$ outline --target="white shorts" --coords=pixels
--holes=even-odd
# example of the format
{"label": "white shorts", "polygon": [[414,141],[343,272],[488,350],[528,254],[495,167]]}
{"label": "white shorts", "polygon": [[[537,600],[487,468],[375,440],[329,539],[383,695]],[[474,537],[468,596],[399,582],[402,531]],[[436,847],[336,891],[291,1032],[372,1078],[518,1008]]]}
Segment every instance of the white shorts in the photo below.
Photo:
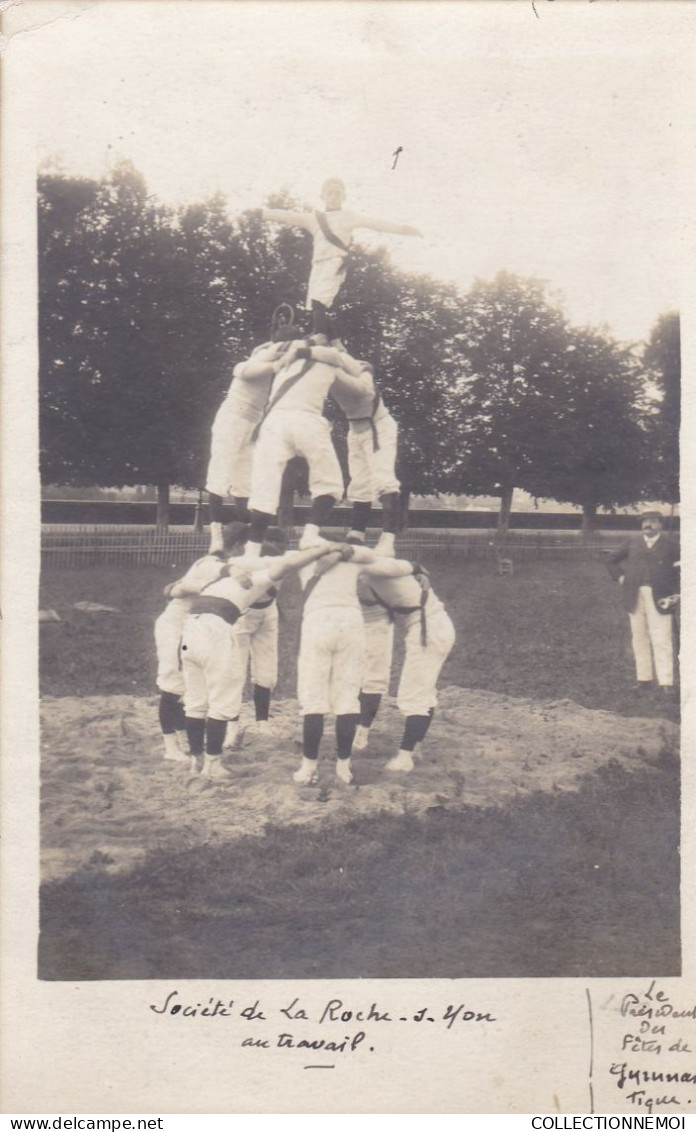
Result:
{"label": "white shorts", "polygon": [[174,623],[165,613],[160,615],[155,622],[154,630],[158,665],[157,672],[157,686],[160,691],[182,696],[184,692],[184,681],[180,656],[181,635],[182,631],[181,625]]}
{"label": "white shorts", "polygon": [[206,490],[223,497],[230,496],[247,499],[250,495],[253,463],[253,445],[251,436],[256,424],[238,416],[224,401],[218,411],[212,427],[211,440],[211,453],[206,476]]}
{"label": "white shorts", "polygon": [[397,706],[404,715],[425,715],[437,705],[436,685],[442,668],[454,644],[456,636],[453,624],[447,613],[442,609],[427,618],[427,643],[424,647],[421,643],[420,617],[416,617],[408,629],[405,641],[405,657],[397,694]]}
{"label": "white shorts", "polygon": [[354,426],[349,427],[348,442],[348,454],[350,481],[347,491],[347,497],[352,502],[376,502],[382,495],[399,491],[400,484],[395,474],[398,428],[396,421],[388,413],[375,424],[380,447],[375,451],[373,432],[369,425],[357,432]]}
{"label": "white shorts", "polygon": [[306,309],[311,309],[313,300],[320,302],[327,308],[331,307],[346,277],[346,256],[340,254],[319,260],[313,261],[309,278],[306,305]]}
{"label": "white shorts", "polygon": [[278,509],[283,473],[291,458],[298,455],[306,458],[309,466],[309,486],[312,499],[325,495],[331,495],[337,500],[342,498],[344,489],[342,474],[331,436],[331,427],[327,419],[313,412],[274,410],[262,425],[255,449],[251,493],[249,508],[274,515]]}
{"label": "white shorts", "polygon": [[273,690],[277,682],[278,670],[278,608],[275,601],[267,607],[262,609],[249,608],[232,629],[238,646],[242,670],[246,679],[247,666],[251,658],[251,678],[253,683]]}
{"label": "white shorts", "polygon": [[208,716],[222,721],[236,718],[240,711],[244,681],[244,675],[232,626],[215,614],[190,614],[185,622],[182,639],[182,663],[185,688],[185,713],[192,718],[204,718]]}
{"label": "white shorts", "polygon": [[386,611],[378,606],[362,607],[364,627],[365,659],[362,692],[383,695],[388,693],[393,652],[394,626]]}
{"label": "white shorts", "polygon": [[359,608],[322,606],[303,617],[298,665],[298,696],[302,714],[358,714],[360,709],[359,698],[363,674],[364,646],[363,619]]}

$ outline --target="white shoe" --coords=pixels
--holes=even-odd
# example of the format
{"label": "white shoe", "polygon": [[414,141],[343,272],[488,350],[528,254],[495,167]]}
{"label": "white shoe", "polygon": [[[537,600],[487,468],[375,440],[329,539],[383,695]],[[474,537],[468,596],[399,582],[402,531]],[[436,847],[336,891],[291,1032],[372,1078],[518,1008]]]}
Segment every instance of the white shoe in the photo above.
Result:
{"label": "white shoe", "polygon": [[302,550],[315,545],[316,541],[319,537],[319,528],[316,524],[306,523],[298,544],[298,548]]}
{"label": "white shoe", "polygon": [[374,548],[375,553],[382,556],[395,557],[395,534],[383,531],[380,537]]}
{"label": "white shoe", "polygon": [[301,550],[323,545],[329,545],[330,541],[319,534],[319,528],[313,524],[307,524],[304,529],[297,548]]}
{"label": "white shoe", "polygon": [[302,762],[299,768],[293,775],[294,782],[300,785],[311,785],[317,782],[317,761],[308,759],[303,757]]}
{"label": "white shoe", "polygon": [[176,763],[187,764],[189,763],[189,756],[178,749],[176,752],[165,752],[164,756],[164,761],[168,761]]}
{"label": "white shoe", "polygon": [[238,747],[246,746],[256,739],[269,739],[277,734],[276,726],[269,720],[264,720],[260,721],[253,721],[246,725],[241,732]]}
{"label": "white shoe", "polygon": [[406,772],[411,772],[414,768],[414,761],[411,752],[400,750],[397,755],[392,758],[386,765],[386,769],[391,771]]}
{"label": "white shoe", "polygon": [[353,781],[353,776],[350,762],[350,758],[346,759],[337,759],[336,764],[336,775],[339,780],[346,784],[351,784]]}
{"label": "white shoe", "polygon": [[223,749],[232,749],[237,746],[240,735],[240,728],[238,723],[230,721],[226,729],[225,740],[223,745]]}
{"label": "white shoe", "polygon": [[230,777],[229,771],[223,764],[220,756],[211,756],[207,754],[204,757],[203,767],[200,774],[211,779],[228,781]]}
{"label": "white shoe", "polygon": [[188,763],[190,757],[181,749],[178,738],[176,733],[162,734],[164,745],[164,752],[163,756],[164,760],[179,763]]}
{"label": "white shoe", "polygon": [[210,541],[208,553],[213,554],[221,552],[224,548],[223,529],[222,523],[218,522],[211,522],[210,527]]}
{"label": "white shoe", "polygon": [[203,755],[190,754],[189,759],[189,770],[192,775],[197,775],[201,773],[203,762]]}
{"label": "white shoe", "polygon": [[352,746],[352,751],[362,751],[368,748],[370,729],[362,725],[358,725]]}

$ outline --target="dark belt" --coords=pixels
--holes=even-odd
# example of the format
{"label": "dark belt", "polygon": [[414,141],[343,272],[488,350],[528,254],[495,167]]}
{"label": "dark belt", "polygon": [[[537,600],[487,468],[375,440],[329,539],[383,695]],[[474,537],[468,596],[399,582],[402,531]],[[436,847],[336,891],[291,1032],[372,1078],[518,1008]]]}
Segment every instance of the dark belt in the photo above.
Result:
{"label": "dark belt", "polygon": [[231,601],[213,596],[202,596],[195,600],[190,613],[195,616],[203,614],[212,614],[221,618],[230,625],[234,625],[238,620],[242,614],[238,607]]}
{"label": "dark belt", "polygon": [[426,590],[422,590],[421,603],[417,606],[393,606],[383,600],[377,592],[370,586],[370,591],[375,599],[375,604],[379,605],[387,611],[392,622],[394,621],[397,614],[404,615],[420,612],[420,629],[421,647],[427,646],[427,620],[425,607],[427,602],[428,594]]}
{"label": "dark belt", "polygon": [[269,607],[275,600],[275,596],[271,596],[266,600],[254,603],[249,607],[252,609],[263,609]]}

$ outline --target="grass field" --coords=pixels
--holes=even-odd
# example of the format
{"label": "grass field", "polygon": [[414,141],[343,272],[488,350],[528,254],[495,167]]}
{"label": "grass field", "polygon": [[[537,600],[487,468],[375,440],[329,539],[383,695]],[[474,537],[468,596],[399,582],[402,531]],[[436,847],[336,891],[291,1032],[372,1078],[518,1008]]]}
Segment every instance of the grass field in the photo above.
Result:
{"label": "grass field", "polygon": [[[620,608],[618,594],[602,563],[531,560],[519,567],[513,577],[499,577],[484,563],[431,554],[427,561],[437,593],[443,598],[457,629],[457,643],[444,668],[440,682],[534,698],[571,699],[584,706],[632,715],[656,713],[676,720],[679,708],[656,697],[638,700],[632,692],[634,674],[626,613]],[[152,625],[163,606],[162,587],[182,572],[181,563],[169,569],[85,569],[45,573],[41,589],[41,608],[55,608],[65,621],[47,624],[42,628],[41,691],[54,695],[77,695],[154,692],[156,666]],[[292,578],[281,589],[281,656],[278,698],[294,697],[298,632],[298,586]],[[85,614],[71,608],[74,602],[87,600],[117,606],[123,615]]]}
{"label": "grass field", "polygon": [[[268,827],[264,836],[166,854],[155,851],[132,872],[109,876],[95,867],[43,886],[39,974],[46,979],[195,977],[216,978],[623,976],[679,973],[679,777],[676,753],[666,750],[657,765],[631,772],[612,763],[585,779],[576,793],[534,794],[499,807],[398,815],[359,816],[339,826],[316,829]],[[601,563],[529,561],[512,578],[495,576],[485,565],[432,556],[426,563],[458,629],[458,639],[441,681],[515,696],[565,700],[626,715],[676,718],[677,707],[656,695],[635,699],[627,619]],[[42,583],[42,607],[55,608],[65,620],[42,628],[41,686],[50,696],[154,693],[152,622],[161,606],[161,587],[181,570],[89,570],[46,573]],[[294,695],[298,594],[293,582],[281,593],[281,698]],[[119,606],[121,614],[84,614],[71,607],[81,599]]]}

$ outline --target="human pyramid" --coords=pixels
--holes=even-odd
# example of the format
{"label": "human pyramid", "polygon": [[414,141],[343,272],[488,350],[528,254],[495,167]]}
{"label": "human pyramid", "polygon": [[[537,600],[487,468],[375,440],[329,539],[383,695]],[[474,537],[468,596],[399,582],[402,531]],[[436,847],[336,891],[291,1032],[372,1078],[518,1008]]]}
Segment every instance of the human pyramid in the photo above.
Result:
{"label": "human pyramid", "polygon": [[[336,776],[343,784],[352,782],[351,754],[368,746],[370,729],[390,681],[395,623],[405,626],[405,653],[396,702],[405,719],[400,748],[386,764],[387,771],[409,772],[434,715],[437,679],[455,640],[454,627],[422,566],[395,557],[400,488],[395,472],[398,427],[376,387],[372,365],[352,357],[335,333],[332,310],[344,278],[352,231],[359,227],[417,236],[416,230],[344,211],[345,190],[341,181],[329,180],[322,189],[326,212],[307,213],[261,210],[262,219],[304,227],[313,235],[313,258],[306,306],[312,313],[312,334],[299,338],[292,308],[285,304],[274,313],[270,339],[235,367],[231,387],[214,420],[206,485],[210,506],[210,548],[180,580],[166,587],[167,606],[154,626],[158,659],[159,716],[166,760],[189,764],[190,772],[219,780],[230,780],[221,755],[238,740],[240,709],[250,661],[257,734],[270,732],[270,702],[278,671],[277,587],[288,574],[298,573],[303,592],[297,692],[303,724],[301,764],[292,777],[297,785],[314,785],[326,714],[335,716]],[[312,510],[296,551],[289,551],[283,531],[275,524],[285,466],[294,455],[307,459]],[[351,528],[344,542],[332,542],[320,533],[344,492],[343,478],[323,406],[330,394],[348,419],[349,500],[352,504]],[[374,550],[363,545],[373,503],[382,503],[382,532]],[[223,505],[232,500],[236,520],[223,526]]]}

